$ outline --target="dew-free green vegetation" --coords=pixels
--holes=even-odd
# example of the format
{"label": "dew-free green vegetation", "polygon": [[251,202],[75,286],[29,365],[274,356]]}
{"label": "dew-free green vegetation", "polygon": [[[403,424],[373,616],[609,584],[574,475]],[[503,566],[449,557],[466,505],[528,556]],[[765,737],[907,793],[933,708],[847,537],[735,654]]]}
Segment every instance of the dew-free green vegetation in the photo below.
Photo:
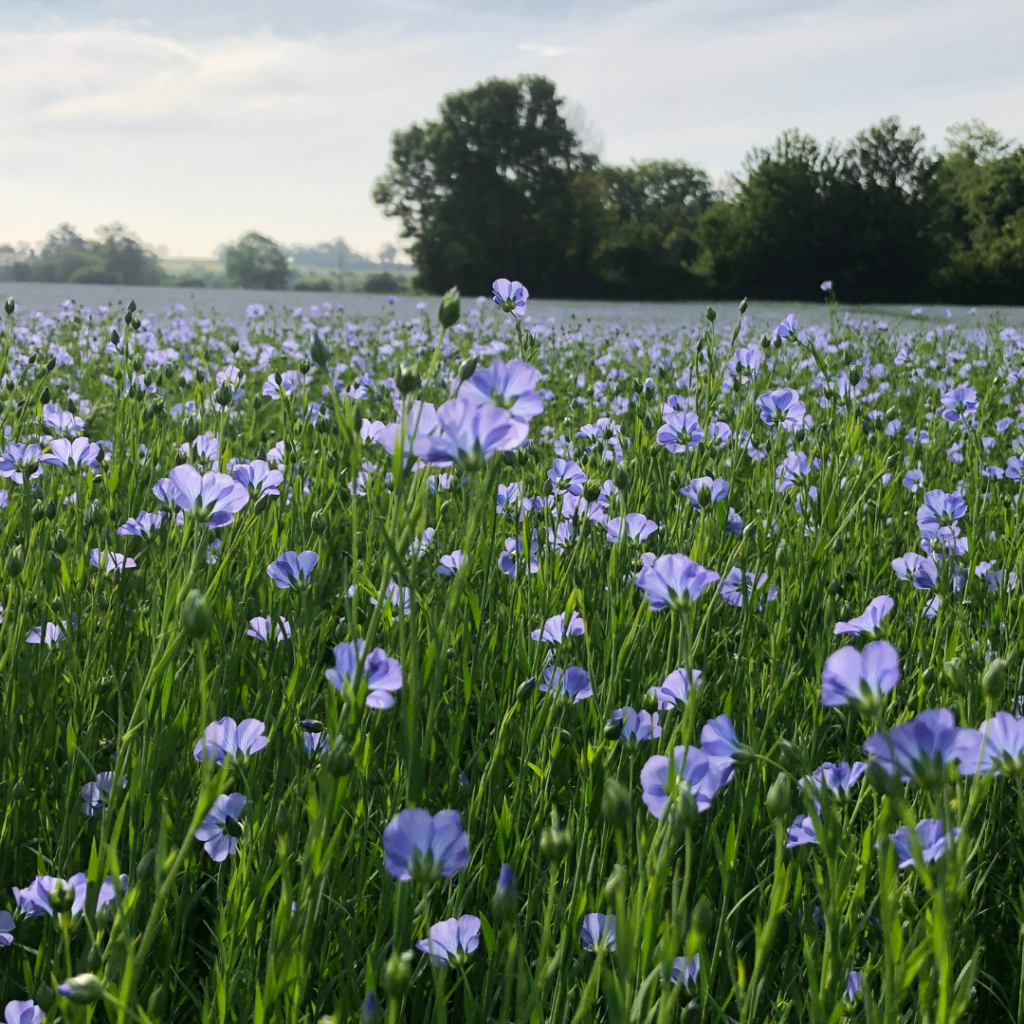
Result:
{"label": "dew-free green vegetation", "polygon": [[[445,300],[437,317],[353,319],[328,308],[291,314],[252,308],[243,322],[67,305],[55,316],[19,309],[5,319],[2,356],[3,457],[0,789],[0,1000],[10,1021],[221,1021],[777,1022],[1020,1020],[1024,914],[1022,758],[1014,740],[1020,695],[1020,469],[1023,338],[1015,328],[850,320],[830,301],[815,327],[785,322],[765,335],[731,310],[682,327],[535,322],[507,289],[507,307]],[[427,852],[413,807],[448,814],[448,846]],[[431,926],[465,915],[450,949],[429,946]]]}

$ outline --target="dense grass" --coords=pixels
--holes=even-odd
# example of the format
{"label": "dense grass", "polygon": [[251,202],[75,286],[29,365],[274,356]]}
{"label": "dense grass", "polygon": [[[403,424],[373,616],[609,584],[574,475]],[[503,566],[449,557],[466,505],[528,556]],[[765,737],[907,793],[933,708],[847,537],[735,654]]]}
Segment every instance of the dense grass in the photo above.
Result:
{"label": "dense grass", "polygon": [[[985,466],[1006,466],[1020,432],[1022,340],[1012,329],[895,331],[822,309],[823,326],[762,343],[748,324],[722,331],[720,320],[677,330],[521,323],[489,305],[471,307],[448,332],[431,320],[348,322],[333,312],[253,315],[242,325],[67,307],[56,318],[20,311],[6,321],[2,420],[11,440],[48,444],[56,406],[85,420],[68,430],[108,441],[95,469],[52,466],[8,478],[2,533],[0,910],[39,875],[90,879],[82,910],[16,916],[12,944],[0,950],[0,1001],[37,999],[56,1021],[308,1021],[383,1016],[390,1021],[1020,1021],[1024,793],[1017,773],[960,775],[953,766],[903,785],[872,769],[844,801],[796,784],[821,763],[864,760],[863,740],[928,708],[949,707],[965,727],[1018,704],[1021,546],[1019,483],[983,476]],[[529,423],[529,443],[453,469],[416,466],[382,449],[372,422],[409,424],[413,398],[439,404],[455,392],[467,357],[486,367],[498,354],[539,367],[545,409]],[[221,529],[170,513],[149,539],[116,532],[131,516],[168,509],[151,491],[179,462],[205,467],[278,457],[280,497],[252,499]],[[881,628],[899,653],[902,678],[873,711],[821,706],[821,671],[834,650],[866,639],[832,634],[881,593],[896,600]],[[683,797],[656,820],[642,800],[640,772],[650,757],[699,740],[706,721],[727,714],[741,743],[730,777],[701,814]],[[383,830],[401,810],[459,811],[471,859],[449,879],[400,882],[385,870]],[[635,580],[643,553],[683,553],[724,578],[734,565],[768,578],[756,600],[735,608],[710,585],[698,599],[653,612]],[[958,526],[970,549],[943,560],[931,591],[897,579],[890,561],[921,548],[917,513],[926,490],[960,488],[969,509]],[[367,671],[339,691],[325,677],[335,645],[360,637],[400,662],[404,682],[391,709],[366,708]],[[701,670],[701,685],[673,710],[660,710],[661,738],[629,743],[606,723],[616,708],[654,709],[647,692],[680,666]],[[264,722],[267,747],[219,766],[192,756],[206,725],[223,716]],[[480,919],[481,944],[457,966],[435,968],[415,947],[433,923],[467,913]],[[217,796],[245,794],[236,852],[216,864],[193,836]],[[939,858],[900,869],[890,833],[926,817],[963,830]],[[522,512],[498,503],[499,483],[544,500],[554,458],[574,459],[586,476],[583,507],[557,493]],[[673,453],[657,441],[664,403],[691,408],[705,434],[720,420],[732,436]],[[779,387],[799,388],[810,419],[792,432],[763,422],[757,396]],[[594,696],[572,703],[539,687],[547,660],[587,670]],[[284,551],[319,553],[308,587],[277,588],[266,569]],[[660,524],[647,540],[609,542],[602,520],[637,511]],[[588,913],[616,914],[617,949],[584,951],[580,931]],[[530,639],[551,615],[579,613],[586,631],[554,646]],[[730,482],[727,499],[695,508],[679,490],[701,475]],[[939,400],[958,381],[975,385],[979,407],[950,424]],[[267,643],[246,634],[254,616],[286,617],[292,636]],[[781,490],[776,470],[791,450],[809,456],[810,474]],[[83,815],[82,788],[104,771],[114,775],[95,815]],[[518,538],[537,547],[534,574],[521,550],[511,579],[498,559]],[[821,842],[787,849],[788,828],[808,814]],[[689,985],[670,980],[675,958],[700,953],[699,975]],[[89,552],[125,554],[138,564],[119,572],[94,568]],[[30,629],[64,623],[56,643],[26,644]],[[277,371],[296,384],[286,398],[260,394]],[[517,891],[493,900],[502,863],[510,864]],[[748,377],[732,372],[738,349],[762,356]],[[186,445],[205,433],[220,441],[212,461]],[[453,577],[436,572],[441,557],[459,548],[464,560]],[[84,1005],[54,993],[71,976],[89,974],[73,993]],[[920,465],[925,486],[912,494],[903,476]],[[862,972],[860,995],[847,1000],[848,971]],[[979,561],[995,562],[1001,578],[975,575]],[[307,753],[304,734],[320,730],[323,745]]]}

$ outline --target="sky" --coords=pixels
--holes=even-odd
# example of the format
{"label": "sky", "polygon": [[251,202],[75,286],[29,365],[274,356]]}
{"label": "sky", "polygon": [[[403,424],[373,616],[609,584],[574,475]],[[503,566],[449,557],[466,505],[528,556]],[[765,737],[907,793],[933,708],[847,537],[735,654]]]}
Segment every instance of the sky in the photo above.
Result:
{"label": "sky", "polygon": [[543,73],[593,129],[606,163],[676,157],[701,166],[718,181],[741,168],[744,154],[793,126],[818,137],[845,139],[888,114],[923,127],[931,144],[941,146],[947,126],[976,116],[1012,138],[1024,139],[1024,20],[1020,0],[547,0],[246,0],[0,0],[0,242],[38,244],[57,223],[68,221],[87,237],[116,219],[165,255],[203,257],[252,228],[287,244],[313,243],[339,237],[368,255],[398,238],[398,224],[383,217],[370,198],[373,181],[386,167],[391,131],[434,116],[442,96],[493,76]]}

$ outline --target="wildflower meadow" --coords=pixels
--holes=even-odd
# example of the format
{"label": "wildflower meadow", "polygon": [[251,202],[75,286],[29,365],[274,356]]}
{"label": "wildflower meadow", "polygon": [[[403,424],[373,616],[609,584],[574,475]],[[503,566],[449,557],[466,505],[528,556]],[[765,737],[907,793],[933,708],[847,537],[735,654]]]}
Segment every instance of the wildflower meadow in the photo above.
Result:
{"label": "wildflower meadow", "polygon": [[985,329],[906,318],[892,324],[842,313],[827,281],[818,323],[754,324],[743,305],[673,327],[532,318],[527,286],[499,278],[487,299],[422,302],[415,316],[348,317],[339,305],[280,311],[253,305],[244,320],[68,303],[52,316],[7,303],[0,355],[0,602],[0,788],[0,1002],[7,1024],[61,1022],[593,1022],[915,1022],[1024,1021],[1024,730],[1020,647],[1024,449],[1024,336],[994,319]]}

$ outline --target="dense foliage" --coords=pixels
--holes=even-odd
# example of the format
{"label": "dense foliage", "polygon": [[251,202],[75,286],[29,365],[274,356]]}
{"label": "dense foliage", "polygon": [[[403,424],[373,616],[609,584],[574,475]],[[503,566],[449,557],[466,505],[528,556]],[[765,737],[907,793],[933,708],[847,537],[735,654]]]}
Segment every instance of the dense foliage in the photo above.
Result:
{"label": "dense foliage", "polygon": [[942,1022],[1018,1018],[1024,950],[1024,723],[1020,718],[1022,402],[1024,339],[1015,329],[855,321],[823,307],[823,325],[803,329],[790,317],[762,336],[746,318],[724,331],[714,314],[684,330],[529,320],[526,288],[500,279],[491,304],[464,311],[450,292],[433,318],[352,320],[326,305],[282,314],[252,306],[244,323],[66,304],[57,316],[17,309],[2,335],[2,507],[0,985],[8,1022],[71,1021],[468,1021]]}
{"label": "dense foliage", "polygon": [[159,284],[163,277],[157,257],[117,223],[100,228],[98,240],[85,240],[66,222],[51,232],[37,257],[14,264],[12,269],[14,280],[25,281],[139,285]]}
{"label": "dense foliage", "polygon": [[485,291],[488,268],[498,264],[530,276],[537,295],[680,299],[746,295],[789,300],[809,297],[819,279],[830,276],[843,298],[851,300],[1024,303],[1024,147],[1012,146],[980,122],[954,126],[941,154],[927,149],[921,131],[888,117],[845,144],[823,144],[795,130],[784,133],[771,147],[753,149],[740,172],[718,193],[705,173],[682,161],[655,160],[624,167],[602,165],[568,124],[553,83],[535,75],[513,81],[491,80],[443,99],[438,119],[394,133],[390,164],[373,195],[388,215],[399,217],[424,289],[439,292],[452,280],[471,293]]}

